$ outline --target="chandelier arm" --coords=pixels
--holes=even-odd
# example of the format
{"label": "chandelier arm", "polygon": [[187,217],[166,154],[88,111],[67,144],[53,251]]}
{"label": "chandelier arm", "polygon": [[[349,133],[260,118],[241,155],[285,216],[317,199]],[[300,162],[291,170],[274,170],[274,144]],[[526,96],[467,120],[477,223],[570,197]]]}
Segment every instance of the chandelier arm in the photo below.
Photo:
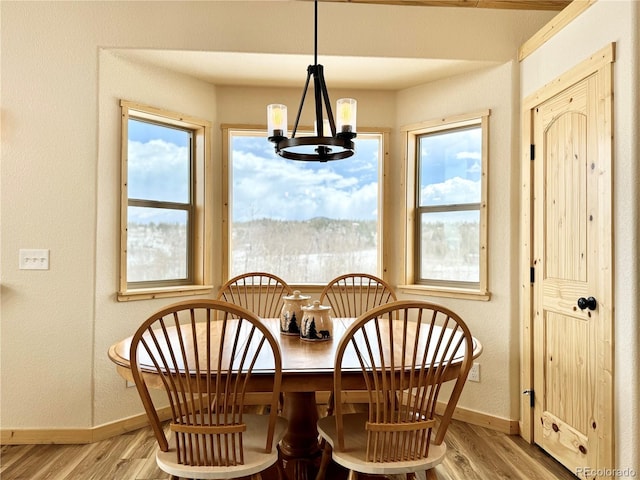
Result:
{"label": "chandelier arm", "polygon": [[323,66],[319,64],[320,70],[318,81],[320,84],[320,89],[324,98],[324,102],[327,113],[331,131],[331,136],[334,137],[336,136],[336,128],[330,100],[324,77],[323,70]]}
{"label": "chandelier arm", "polygon": [[311,75],[312,75],[312,66],[309,66],[307,70],[307,75],[305,85],[303,89],[302,96],[293,129],[292,134],[292,138],[296,138],[295,137],[299,123],[307,91]]}
{"label": "chandelier arm", "polygon": [[322,65],[314,65],[314,92],[315,108],[316,130],[317,136],[322,137],[324,136],[324,122],[322,117],[323,111],[322,103],[323,93],[322,89],[323,87],[322,81],[323,75],[323,69]]}

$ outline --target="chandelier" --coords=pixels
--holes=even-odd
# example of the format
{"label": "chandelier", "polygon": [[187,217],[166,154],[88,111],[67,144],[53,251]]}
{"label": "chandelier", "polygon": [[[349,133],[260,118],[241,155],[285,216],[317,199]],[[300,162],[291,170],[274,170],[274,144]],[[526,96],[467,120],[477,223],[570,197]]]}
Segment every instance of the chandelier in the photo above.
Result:
{"label": "chandelier", "polygon": [[[356,121],[357,103],[355,99],[349,98],[338,99],[336,103],[336,122],[334,119],[324,77],[323,66],[317,63],[318,0],[315,0],[314,47],[314,65],[309,65],[307,69],[307,76],[291,137],[287,138],[287,106],[282,104],[271,104],[267,106],[267,118],[268,140],[275,144],[275,150],[278,155],[291,160],[324,162],[351,157],[355,151],[353,140],[356,136]],[[306,136],[296,137],[298,126],[310,80],[313,76],[315,112],[315,136]],[[326,110],[327,119],[322,118]]]}

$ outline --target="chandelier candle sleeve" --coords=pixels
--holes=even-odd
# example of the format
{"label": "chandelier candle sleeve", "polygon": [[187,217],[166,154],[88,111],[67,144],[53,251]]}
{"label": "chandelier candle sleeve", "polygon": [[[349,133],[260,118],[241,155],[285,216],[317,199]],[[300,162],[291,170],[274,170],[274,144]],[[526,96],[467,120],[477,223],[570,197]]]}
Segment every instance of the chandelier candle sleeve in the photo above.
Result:
{"label": "chandelier candle sleeve", "polygon": [[269,137],[287,137],[288,133],[287,128],[287,106],[282,104],[271,104],[267,106],[268,134]]}
{"label": "chandelier candle sleeve", "polygon": [[357,100],[350,98],[342,98],[337,100],[336,104],[337,116],[337,124],[336,128],[338,133],[351,133],[356,131]]}

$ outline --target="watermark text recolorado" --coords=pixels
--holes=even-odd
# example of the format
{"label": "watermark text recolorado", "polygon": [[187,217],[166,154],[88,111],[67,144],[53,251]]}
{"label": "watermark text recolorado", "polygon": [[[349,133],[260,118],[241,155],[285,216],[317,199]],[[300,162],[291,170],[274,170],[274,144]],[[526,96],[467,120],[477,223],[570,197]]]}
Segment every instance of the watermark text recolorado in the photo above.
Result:
{"label": "watermark text recolorado", "polygon": [[576,475],[587,478],[613,477],[614,478],[637,478],[637,472],[632,468],[601,468],[599,469],[587,467],[578,467],[576,470]]}

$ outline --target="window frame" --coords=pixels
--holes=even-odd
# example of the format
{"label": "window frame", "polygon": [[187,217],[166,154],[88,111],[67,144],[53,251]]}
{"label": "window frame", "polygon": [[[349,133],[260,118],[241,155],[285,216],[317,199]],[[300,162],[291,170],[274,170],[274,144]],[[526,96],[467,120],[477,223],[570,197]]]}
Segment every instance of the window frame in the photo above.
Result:
{"label": "window frame", "polygon": [[[231,274],[231,227],[232,217],[231,210],[232,206],[231,189],[232,176],[231,153],[231,139],[234,134],[250,135],[254,134],[267,136],[267,125],[225,124],[221,124],[223,150],[222,161],[223,224],[222,241],[223,260],[222,265],[222,279],[223,283],[229,279]],[[385,197],[386,181],[389,177],[388,172],[388,151],[390,128],[364,128],[358,127],[358,134],[364,134],[378,135],[381,137],[380,164],[378,175],[378,216],[377,239],[378,243],[377,254],[377,276],[387,281],[388,270],[384,260],[388,257],[385,253],[385,230],[384,232],[386,206],[388,201]],[[302,283],[290,282],[285,279],[292,288],[309,292],[324,287],[325,283]],[[299,127],[298,131],[302,135],[313,132],[313,127]]]}
{"label": "window frame", "polygon": [[[489,125],[490,109],[478,112],[436,119],[402,127],[401,131],[404,141],[406,178],[405,183],[406,210],[405,214],[404,285],[400,285],[398,289],[436,296],[473,299],[488,301],[491,296],[488,286],[488,192],[489,145]],[[420,186],[417,144],[421,136],[436,133],[458,130],[480,125],[482,138],[481,181],[481,196],[478,208],[480,216],[479,237],[479,283],[469,284],[463,282],[440,280],[418,280],[419,264],[419,250],[421,213],[432,207],[420,207],[418,190]]]}
{"label": "window frame", "polygon": [[[211,221],[209,217],[212,209],[211,192],[211,180],[208,176],[211,169],[211,123],[205,120],[159,108],[128,101],[121,99],[121,176],[120,217],[120,255],[118,301],[124,301],[201,294],[207,294],[213,291],[211,265]],[[186,130],[191,133],[191,200],[187,208],[190,212],[187,275],[186,279],[145,282],[129,282],[127,276],[127,253],[128,207],[131,206],[128,194],[128,126],[129,118],[171,128]],[[132,203],[147,206],[169,205],[173,202],[150,202],[139,198]]]}

